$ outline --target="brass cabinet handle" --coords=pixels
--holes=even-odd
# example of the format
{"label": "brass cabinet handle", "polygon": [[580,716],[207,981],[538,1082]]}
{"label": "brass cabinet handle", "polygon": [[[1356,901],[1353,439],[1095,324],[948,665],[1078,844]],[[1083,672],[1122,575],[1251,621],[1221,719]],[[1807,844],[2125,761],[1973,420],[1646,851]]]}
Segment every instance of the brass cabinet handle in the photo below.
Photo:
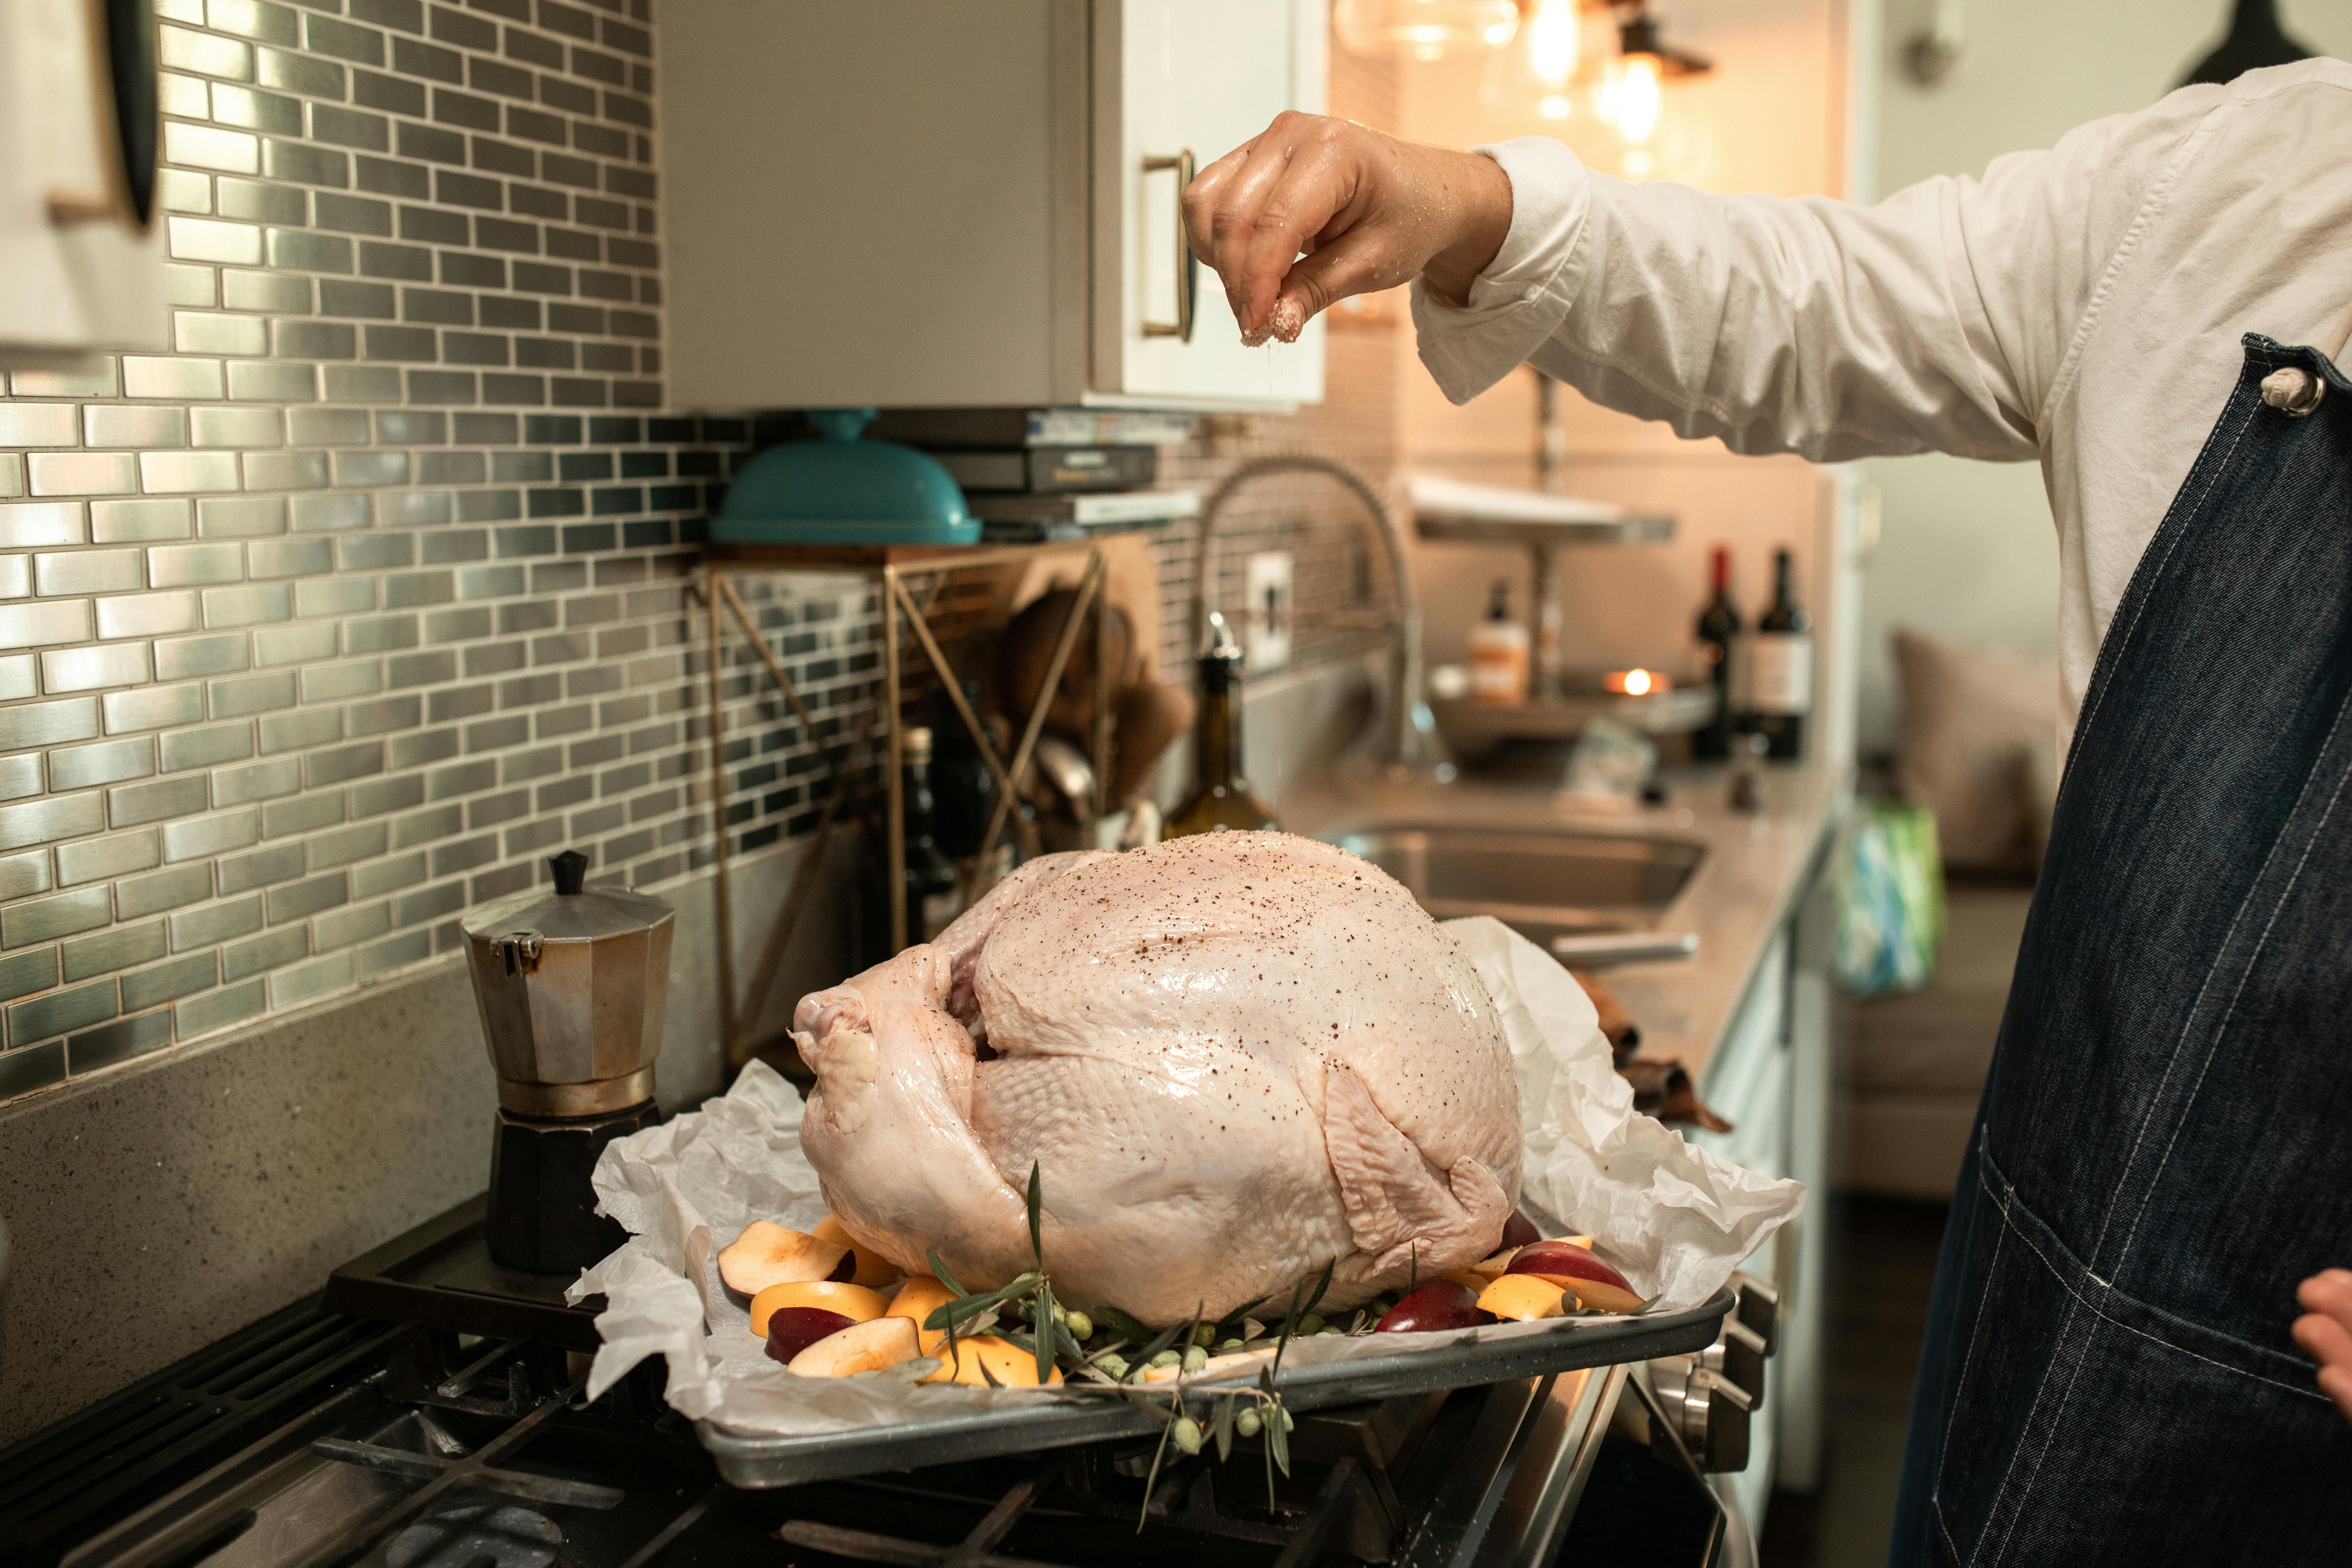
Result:
{"label": "brass cabinet handle", "polygon": [[1171,171],[1175,173],[1176,221],[1175,225],[1177,317],[1174,323],[1145,320],[1140,327],[1145,337],[1174,337],[1188,343],[1192,336],[1197,287],[1196,263],[1186,237],[1181,205],[1183,195],[1195,175],[1195,159],[1192,150],[1186,149],[1175,157],[1145,157],[1142,166],[1145,174]]}

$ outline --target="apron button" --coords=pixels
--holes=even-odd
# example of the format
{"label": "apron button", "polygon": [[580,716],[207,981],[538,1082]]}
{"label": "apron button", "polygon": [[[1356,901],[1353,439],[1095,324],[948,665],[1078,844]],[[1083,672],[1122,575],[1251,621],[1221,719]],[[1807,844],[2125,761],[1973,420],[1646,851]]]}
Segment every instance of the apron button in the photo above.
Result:
{"label": "apron button", "polygon": [[2260,384],[2264,403],[2293,416],[2307,416],[2318,406],[2326,390],[2325,383],[2308,371],[2297,366],[2288,366],[2271,372]]}

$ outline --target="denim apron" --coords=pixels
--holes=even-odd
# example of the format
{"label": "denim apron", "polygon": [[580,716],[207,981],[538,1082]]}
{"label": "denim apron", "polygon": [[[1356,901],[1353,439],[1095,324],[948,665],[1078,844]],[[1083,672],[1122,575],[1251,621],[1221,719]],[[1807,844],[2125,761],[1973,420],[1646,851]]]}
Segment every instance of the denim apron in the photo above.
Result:
{"label": "denim apron", "polygon": [[2221,416],[2140,562],[2105,636],[2075,735],[1992,1065],[1942,1247],[1911,1416],[1890,1563],[1917,1565],[2352,1563],[2352,1426],[2324,1399],[2290,1333],[2297,1283],[2323,1268],[2352,1265],[2352,386],[2323,353],[2246,336],[2244,367]]}

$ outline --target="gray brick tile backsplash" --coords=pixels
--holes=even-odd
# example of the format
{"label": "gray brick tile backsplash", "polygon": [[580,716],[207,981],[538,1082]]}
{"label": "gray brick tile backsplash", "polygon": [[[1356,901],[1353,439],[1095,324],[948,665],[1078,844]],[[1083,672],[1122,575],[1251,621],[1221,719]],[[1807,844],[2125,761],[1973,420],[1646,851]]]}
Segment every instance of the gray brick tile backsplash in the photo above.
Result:
{"label": "gray brick tile backsplash", "polygon": [[[699,602],[685,591],[710,491],[764,436],[748,419],[654,415],[661,401],[652,51],[646,5],[614,0],[173,0],[159,32],[173,353],[119,355],[86,370],[16,373],[0,395],[0,1100],[323,996],[446,950],[454,918],[472,902],[544,879],[543,857],[577,846],[605,877],[641,883],[707,867],[712,827],[700,714]],[[857,583],[746,578],[740,584],[827,715],[871,700],[875,606]],[[807,803],[775,782],[808,772],[813,752],[756,686],[757,655],[730,647],[729,831],[746,845],[812,826]]]}

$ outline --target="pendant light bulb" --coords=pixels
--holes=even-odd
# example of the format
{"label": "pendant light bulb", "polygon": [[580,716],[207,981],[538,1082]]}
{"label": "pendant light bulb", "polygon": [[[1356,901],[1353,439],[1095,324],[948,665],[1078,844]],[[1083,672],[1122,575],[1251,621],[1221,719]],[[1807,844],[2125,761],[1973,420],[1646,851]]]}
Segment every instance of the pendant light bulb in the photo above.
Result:
{"label": "pendant light bulb", "polygon": [[1537,74],[1557,94],[1578,66],[1580,43],[1577,0],[1538,0],[1529,24],[1529,41],[1532,64]]}
{"label": "pendant light bulb", "polygon": [[1661,104],[1660,70],[1656,56],[1634,55],[1622,59],[1622,71],[1614,95],[1615,122],[1620,134],[1630,143],[1645,142],[1657,127]]}

